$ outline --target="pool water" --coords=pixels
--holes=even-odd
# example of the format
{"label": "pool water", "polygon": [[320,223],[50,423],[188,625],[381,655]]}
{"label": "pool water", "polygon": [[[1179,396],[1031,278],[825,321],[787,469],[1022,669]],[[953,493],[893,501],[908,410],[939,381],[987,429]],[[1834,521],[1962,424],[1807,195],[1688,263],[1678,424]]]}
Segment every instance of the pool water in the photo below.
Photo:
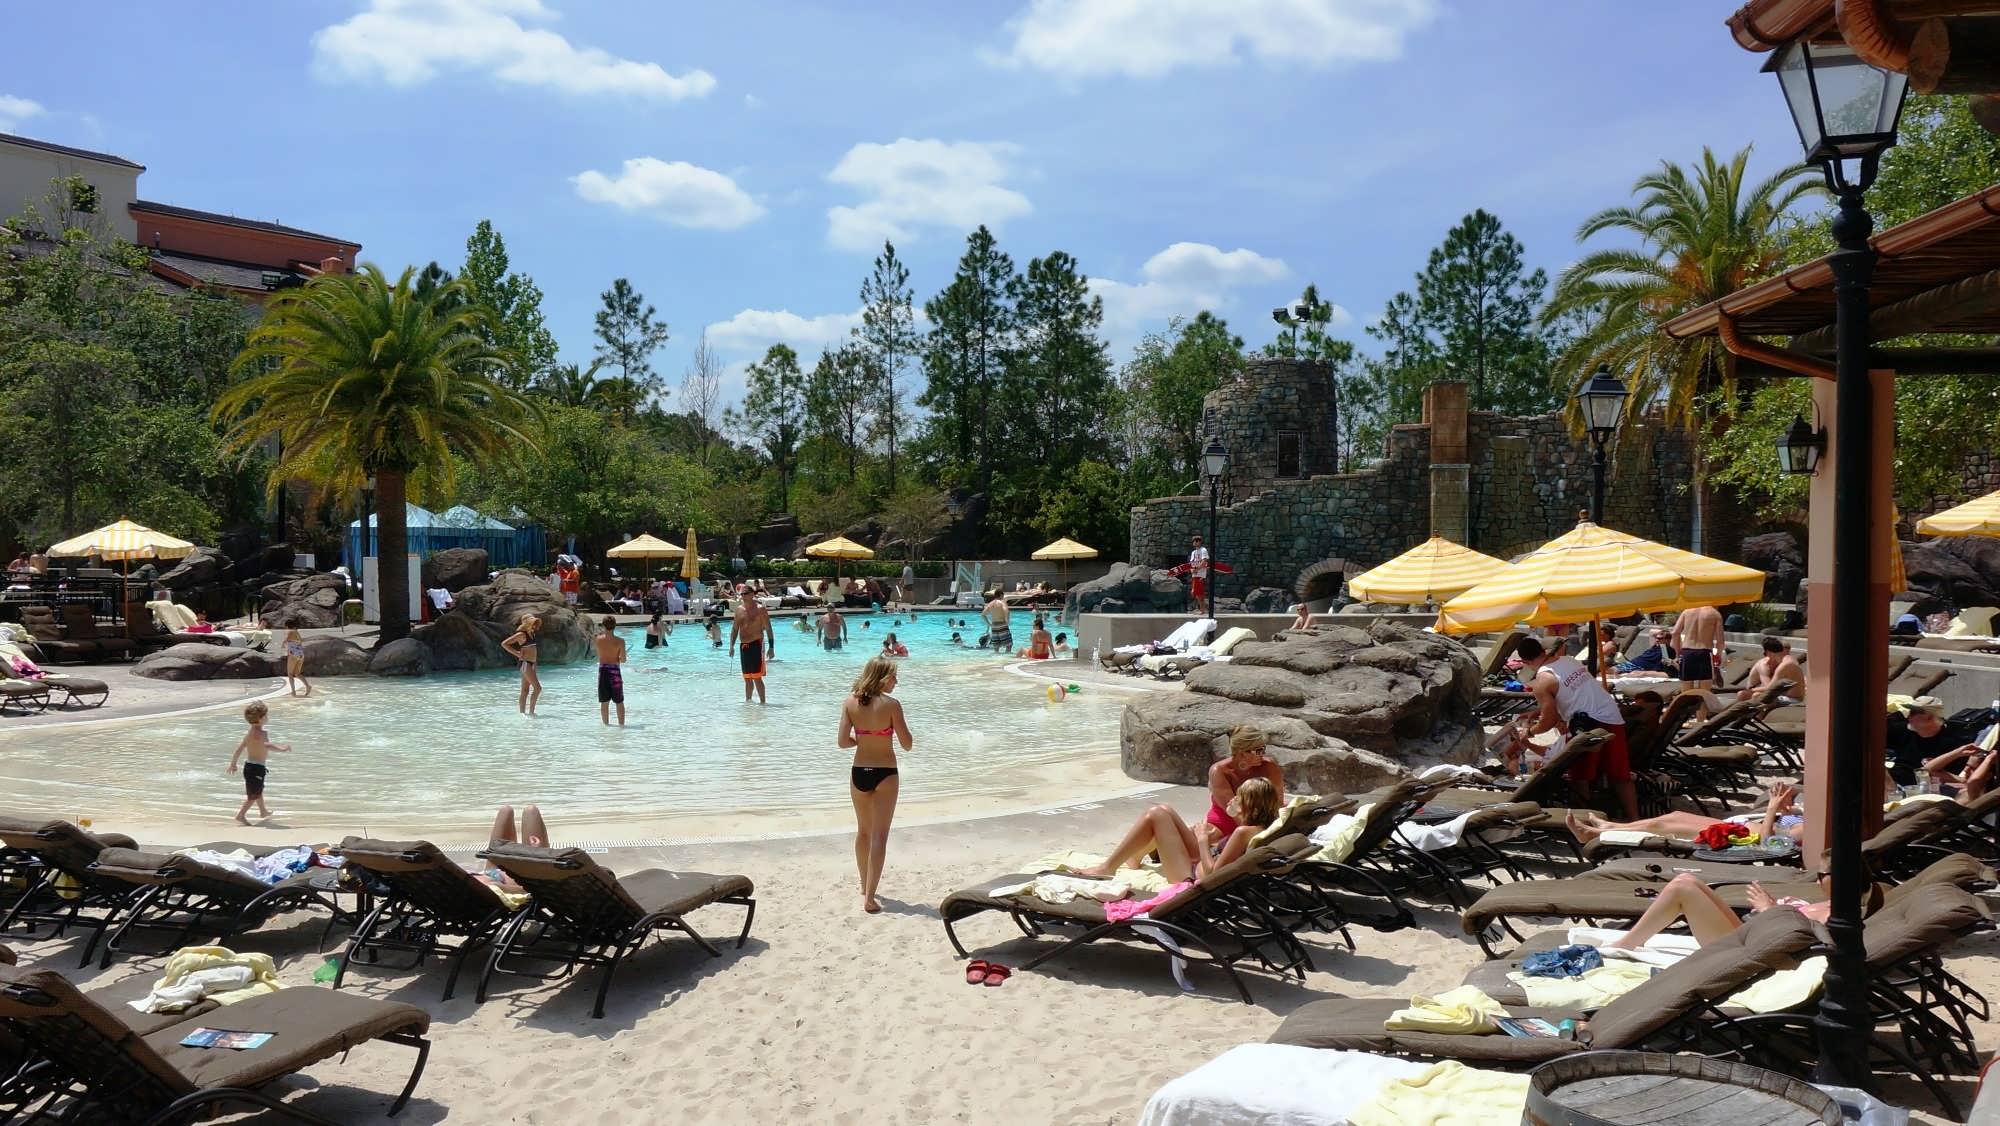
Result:
{"label": "pool water", "polygon": [[[270,699],[269,736],[294,750],[271,756],[267,799],[284,824],[380,832],[385,825],[420,826],[433,818],[468,827],[501,802],[536,802],[566,818],[633,824],[663,817],[847,809],[849,752],[835,746],[839,709],[862,665],[891,630],[909,647],[898,687],[917,745],[902,757],[902,801],[1017,798],[1033,789],[1036,772],[1116,762],[1123,694],[1091,686],[1058,702],[1048,699],[1049,682],[1007,674],[1000,656],[948,642],[954,630],[974,642],[984,629],[950,624],[959,614],[924,613],[917,620],[850,614],[850,642],[843,651],[827,653],[789,618],[778,618],[765,705],[745,704],[737,662],[694,625],[678,625],[664,648],[646,650],[642,625],[621,626],[631,652],[624,676],[628,726],[600,724],[593,663],[542,668],[545,689],[535,718],[517,713],[515,671],[439,674],[419,679],[357,677],[321,680],[312,697]],[[229,816],[242,796],[240,779],[225,770],[245,724],[233,708],[111,726],[6,733],[0,740],[0,790],[6,806],[88,817],[110,828],[123,815],[173,823]],[[1017,614],[1015,638],[1026,641],[1026,616]]]}

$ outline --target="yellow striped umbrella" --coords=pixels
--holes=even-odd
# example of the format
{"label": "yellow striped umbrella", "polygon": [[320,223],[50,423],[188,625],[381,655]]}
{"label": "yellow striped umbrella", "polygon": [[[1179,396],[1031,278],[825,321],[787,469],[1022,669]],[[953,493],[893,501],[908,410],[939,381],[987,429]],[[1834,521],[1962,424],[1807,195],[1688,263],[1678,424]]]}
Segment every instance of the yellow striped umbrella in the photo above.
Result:
{"label": "yellow striped umbrella", "polygon": [[96,556],[105,560],[124,560],[154,558],[173,559],[186,557],[195,548],[192,544],[122,518],[116,522],[96,530],[53,545],[47,553],[52,556],[65,557]]}
{"label": "yellow striped umbrella", "polygon": [[682,558],[681,577],[691,581],[699,578],[700,561],[697,546],[696,530],[690,525],[685,538],[686,544]]}
{"label": "yellow striped umbrella", "polygon": [[1924,518],[1915,525],[1915,531],[1920,534],[1947,536],[2000,536],[2000,491],[1985,496]]}
{"label": "yellow striped umbrella", "polygon": [[844,537],[835,538],[815,544],[805,549],[807,555],[820,558],[828,558],[836,561],[836,579],[840,578],[839,561],[848,559],[859,560],[872,559],[876,553],[868,548]]}
{"label": "yellow striped umbrella", "polygon": [[1510,570],[1451,599],[1441,609],[1437,628],[1444,633],[1475,633],[1510,628],[1520,621],[1536,625],[1582,622],[1602,617],[1754,601],[1762,595],[1764,572],[1659,544],[1584,521],[1571,531],[1515,562]]}
{"label": "yellow striped umbrella", "polygon": [[1070,538],[1062,538],[1034,552],[1030,558],[1034,560],[1066,560],[1096,558],[1099,554],[1098,550],[1079,543]]}
{"label": "yellow striped umbrella", "polygon": [[1506,562],[1435,535],[1426,542],[1378,566],[1348,579],[1349,594],[1364,601],[1409,605],[1449,599],[1510,570]]}

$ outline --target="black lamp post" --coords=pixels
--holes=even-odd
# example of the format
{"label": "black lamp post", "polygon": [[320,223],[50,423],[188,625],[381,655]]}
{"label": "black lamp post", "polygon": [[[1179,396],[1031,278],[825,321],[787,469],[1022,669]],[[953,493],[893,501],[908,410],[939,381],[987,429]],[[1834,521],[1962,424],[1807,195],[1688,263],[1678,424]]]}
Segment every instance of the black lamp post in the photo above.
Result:
{"label": "black lamp post", "polygon": [[1209,488],[1209,523],[1207,545],[1209,556],[1206,579],[1207,595],[1207,618],[1215,619],[1216,591],[1216,569],[1217,532],[1219,489],[1228,472],[1230,460],[1229,453],[1217,437],[1211,437],[1202,454],[1202,466]]}
{"label": "black lamp post", "polygon": [[1829,258],[1835,289],[1835,441],[1839,454],[1834,481],[1832,606],[1838,628],[1829,657],[1832,666],[1825,835],[1829,844],[1830,912],[1826,927],[1833,944],[1815,1028],[1820,1051],[1814,1080],[1859,1088],[1868,1080],[1867,1047],[1874,1028],[1861,927],[1864,874],[1860,850],[1868,710],[1882,705],[1863,696],[1868,662],[1885,659],[1868,643],[1873,417],[1868,371],[1868,291],[1876,255],[1867,241],[1874,224],[1864,206],[1864,193],[1875,177],[1881,153],[1894,144],[1908,77],[1867,64],[1845,43],[1815,44],[1800,38],[1778,52],[1765,69],[1777,74],[1808,161],[1820,165],[1839,206],[1831,228],[1838,248]]}
{"label": "black lamp post", "polygon": [[[1602,525],[1607,473],[1606,444],[1616,432],[1622,420],[1629,392],[1623,381],[1613,375],[1607,364],[1600,364],[1593,376],[1575,395],[1593,445],[1593,470],[1590,518],[1593,523]],[[1594,617],[1586,649],[1586,665],[1593,674],[1599,673],[1599,630]]]}

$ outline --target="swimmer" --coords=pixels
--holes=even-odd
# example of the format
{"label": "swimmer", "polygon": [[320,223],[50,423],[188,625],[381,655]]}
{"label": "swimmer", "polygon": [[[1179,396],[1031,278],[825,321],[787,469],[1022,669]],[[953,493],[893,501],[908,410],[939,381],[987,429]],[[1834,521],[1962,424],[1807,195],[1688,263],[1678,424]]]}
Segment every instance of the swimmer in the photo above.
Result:
{"label": "swimmer", "polygon": [[1054,653],[1059,656],[1071,654],[1072,650],[1068,642],[1066,633],[1056,633],[1054,640]]}
{"label": "swimmer", "polygon": [[951,634],[950,641],[953,646],[962,648],[967,646],[961,634],[955,631]]}
{"label": "swimmer", "polygon": [[890,631],[884,639],[882,652],[884,656],[906,657],[910,654],[908,648],[899,642],[895,633]]}

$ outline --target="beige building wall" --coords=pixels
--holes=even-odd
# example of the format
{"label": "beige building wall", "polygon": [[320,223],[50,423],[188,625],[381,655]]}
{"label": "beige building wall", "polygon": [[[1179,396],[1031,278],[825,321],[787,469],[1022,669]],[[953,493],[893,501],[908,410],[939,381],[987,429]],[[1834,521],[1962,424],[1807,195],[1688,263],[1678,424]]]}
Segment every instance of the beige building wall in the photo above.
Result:
{"label": "beige building wall", "polygon": [[95,214],[105,223],[109,232],[129,241],[135,237],[136,223],[128,208],[137,197],[136,184],[143,167],[124,161],[0,136],[0,221],[22,214],[30,204],[42,208],[56,178],[78,176],[97,190]]}

